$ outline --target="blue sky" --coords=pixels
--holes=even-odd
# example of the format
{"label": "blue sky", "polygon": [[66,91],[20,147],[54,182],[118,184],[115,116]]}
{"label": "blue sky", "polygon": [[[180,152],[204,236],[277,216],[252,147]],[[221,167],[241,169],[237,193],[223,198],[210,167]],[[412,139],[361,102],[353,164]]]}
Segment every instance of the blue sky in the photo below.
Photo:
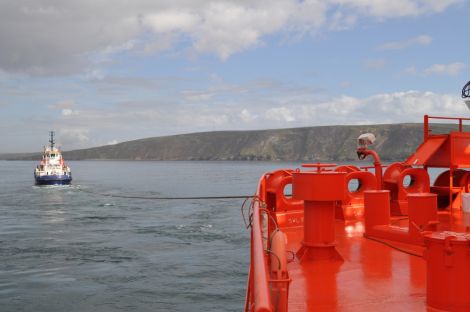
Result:
{"label": "blue sky", "polygon": [[48,130],[54,129],[64,150],[91,147],[148,137],[205,131],[280,128],[323,125],[421,122],[423,113],[468,117],[468,111],[459,97],[460,88],[470,79],[470,45],[468,38],[470,2],[462,0],[334,0],[186,1],[148,0],[124,1],[104,0],[65,2],[48,0],[26,1],[0,1],[0,124],[3,142],[0,153],[38,151],[47,141]]}

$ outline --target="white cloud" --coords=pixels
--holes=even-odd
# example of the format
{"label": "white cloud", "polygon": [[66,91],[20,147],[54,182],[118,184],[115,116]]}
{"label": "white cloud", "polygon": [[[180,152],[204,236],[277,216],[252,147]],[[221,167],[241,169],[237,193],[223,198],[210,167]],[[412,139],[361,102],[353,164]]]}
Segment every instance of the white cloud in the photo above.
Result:
{"label": "white cloud", "polygon": [[400,50],[419,45],[428,45],[432,43],[432,37],[427,35],[421,35],[416,37],[400,41],[388,42],[383,44],[378,47],[379,50]]}
{"label": "white cloud", "polygon": [[194,47],[196,51],[203,52],[214,52],[222,59],[226,59],[232,54],[260,44],[260,37],[280,30],[287,22],[292,15],[296,8],[295,4],[290,1],[280,1],[268,3],[264,1],[258,2],[251,5],[241,5],[238,2],[226,2],[213,2],[208,4],[201,12],[203,22],[197,27],[192,35],[194,39]]}
{"label": "white cloud", "polygon": [[121,52],[126,51],[132,50],[136,47],[138,43],[137,40],[132,39],[122,43],[111,45],[106,46],[99,51],[94,53],[90,53],[90,59],[91,59],[93,63],[97,63],[97,64],[101,63],[110,62],[112,61],[112,56]]}
{"label": "white cloud", "polygon": [[[263,37],[275,33],[284,33],[290,38],[323,31],[347,29],[354,26],[359,18],[372,17],[381,19],[435,13],[440,12],[461,0],[303,0],[267,0],[251,1],[247,0],[201,1],[140,0],[119,2],[108,0],[82,1],[70,1],[53,3],[47,0],[28,1],[24,0],[0,1],[0,42],[2,49],[0,56],[0,69],[9,72],[19,72],[38,75],[57,74],[85,71],[97,63],[110,61],[114,54],[129,51],[156,53],[173,47],[194,52],[216,54],[222,61],[234,54],[263,44]],[[430,38],[424,36],[415,38],[407,44],[426,44]],[[99,79],[100,75],[92,70],[88,74]]]}
{"label": "white cloud", "polygon": [[95,80],[99,81],[104,79],[106,76],[104,72],[102,70],[98,69],[92,69],[94,70],[89,70],[85,73],[84,78],[87,80]]}
{"label": "white cloud", "polygon": [[240,117],[243,122],[248,123],[249,123],[257,119],[257,116],[252,114],[247,110],[249,109],[243,108],[241,112],[240,113]]}
{"label": "white cloud", "polygon": [[456,116],[466,114],[468,110],[459,97],[450,95],[416,91],[411,91],[377,94],[369,97],[361,98],[346,96],[341,96],[321,101],[310,99],[291,105],[287,108],[283,103],[278,106],[268,108],[262,119],[256,121],[270,128],[290,127],[294,126],[291,122],[295,120],[295,126],[332,125],[392,123],[415,122],[421,122],[424,114]]}
{"label": "white cloud", "polygon": [[72,108],[75,106],[75,102],[72,100],[64,100],[48,106],[49,109],[60,110],[61,115],[64,117],[69,117],[73,115],[77,115],[79,113]]}
{"label": "white cloud", "polygon": [[[199,112],[199,108],[189,108],[178,113],[187,116],[192,116],[193,120],[203,120],[208,123],[204,125],[206,130],[246,129],[267,128],[275,128],[343,124],[364,124],[414,122],[421,122],[424,114],[437,115],[461,115],[467,113],[467,109],[459,97],[445,94],[438,94],[431,92],[410,91],[377,94],[362,98],[344,95],[327,99],[317,99],[310,93],[303,93],[296,97],[292,97],[286,94],[274,98],[252,99],[255,104],[248,108],[244,107],[240,110],[230,104],[217,103]],[[189,121],[188,128],[201,126],[200,122]],[[223,116],[216,125],[211,119],[217,116]],[[178,120],[181,118],[177,115],[171,118]],[[213,129],[207,128],[209,124],[216,127]]]}
{"label": "white cloud", "polygon": [[186,12],[175,9],[167,10],[155,13],[151,13],[143,18],[143,23],[151,28],[155,32],[159,33],[174,32],[188,32],[192,30],[197,24],[201,23],[200,16],[194,13]]}
{"label": "white cloud", "polygon": [[331,0],[332,3],[338,4],[357,10],[364,15],[368,15],[380,18],[390,18],[397,17],[416,16],[425,14],[441,12],[450,6],[462,2],[461,0],[396,0],[392,1],[388,0]]}
{"label": "white cloud", "polygon": [[338,11],[332,15],[329,27],[329,29],[336,31],[346,30],[349,29],[355,25],[357,21],[357,16],[355,15],[345,13]]}
{"label": "white cloud", "polygon": [[119,143],[115,138],[114,140],[112,140],[106,143],[108,144],[105,145],[115,145]]}
{"label": "white cloud", "polygon": [[74,114],[76,114],[76,112],[75,112],[71,109],[62,109],[62,116],[70,116]]}
{"label": "white cloud", "polygon": [[435,64],[425,69],[424,72],[427,75],[437,74],[442,75],[449,75],[451,76],[459,74],[460,72],[466,68],[466,64],[459,62],[453,62],[455,63],[445,64]]}
{"label": "white cloud", "polygon": [[296,120],[295,116],[294,118],[295,112],[290,108],[285,107],[281,106],[283,107],[277,107],[268,109],[264,114],[265,118],[268,120],[275,121],[292,122]]}

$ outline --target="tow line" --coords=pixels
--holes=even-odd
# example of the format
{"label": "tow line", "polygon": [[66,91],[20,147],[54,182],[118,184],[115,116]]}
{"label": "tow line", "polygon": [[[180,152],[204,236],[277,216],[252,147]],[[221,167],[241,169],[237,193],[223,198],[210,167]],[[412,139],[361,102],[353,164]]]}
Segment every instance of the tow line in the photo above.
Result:
{"label": "tow line", "polygon": [[255,195],[238,195],[216,196],[205,196],[183,197],[170,197],[148,196],[126,195],[113,194],[99,193],[82,189],[80,188],[79,190],[86,193],[107,197],[120,198],[136,199],[155,200],[205,200],[228,199],[246,199],[255,197]]}

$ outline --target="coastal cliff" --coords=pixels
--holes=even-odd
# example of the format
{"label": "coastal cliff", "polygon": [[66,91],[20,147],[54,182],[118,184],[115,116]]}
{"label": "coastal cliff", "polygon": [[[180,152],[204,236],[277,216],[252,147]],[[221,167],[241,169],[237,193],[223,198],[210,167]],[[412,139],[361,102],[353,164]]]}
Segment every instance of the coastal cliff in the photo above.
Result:
{"label": "coastal cliff", "polygon": [[[372,148],[376,150],[383,160],[404,160],[411,154],[422,141],[422,124],[389,124],[387,125],[327,126],[283,129],[244,131],[221,131],[186,134],[161,137],[146,138],[112,145],[63,152],[64,158],[68,160],[104,159],[127,160],[276,160],[288,161],[292,160],[315,161],[333,160],[337,161],[356,160],[356,139],[361,133],[370,132],[374,133],[377,139]],[[21,160],[32,159],[37,160],[39,154],[10,154],[0,155],[0,159]],[[441,124],[435,124],[432,128],[433,133],[445,133],[456,126]]]}

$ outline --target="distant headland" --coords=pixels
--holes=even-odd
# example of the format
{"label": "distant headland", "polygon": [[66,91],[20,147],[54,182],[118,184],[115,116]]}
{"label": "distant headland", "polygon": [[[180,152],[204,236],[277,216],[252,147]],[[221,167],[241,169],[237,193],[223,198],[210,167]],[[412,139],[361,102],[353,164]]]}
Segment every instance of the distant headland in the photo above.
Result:
{"label": "distant headland", "polygon": [[[332,126],[323,126],[283,129],[258,130],[246,131],[217,131],[148,138],[124,142],[118,144],[63,152],[64,157],[69,160],[243,160],[284,161],[320,161],[324,160],[345,161],[356,160],[356,138],[362,133],[371,132],[376,135],[378,141],[371,147],[376,150],[384,161],[403,160],[414,151],[422,141],[422,124],[416,123],[399,124]],[[19,154],[0,154],[0,160],[36,160],[40,157],[40,153],[23,153]],[[445,132],[456,126],[444,124],[434,124],[431,129],[435,133]]]}

